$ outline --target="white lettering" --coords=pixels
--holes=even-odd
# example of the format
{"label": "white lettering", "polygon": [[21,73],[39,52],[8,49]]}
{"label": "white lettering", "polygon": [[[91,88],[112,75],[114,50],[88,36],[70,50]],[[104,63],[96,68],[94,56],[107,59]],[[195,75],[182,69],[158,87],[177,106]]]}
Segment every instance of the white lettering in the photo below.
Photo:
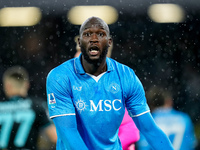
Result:
{"label": "white lettering", "polygon": [[112,101],[113,109],[117,111],[121,109],[121,107],[118,108],[118,110],[115,106],[115,102],[118,101],[121,103],[121,100],[117,99],[113,101],[113,103]]}
{"label": "white lettering", "polygon": [[[90,101],[90,111],[98,111],[97,110],[98,106],[99,107],[99,111],[103,111],[102,108],[102,101],[104,100],[100,100],[98,104],[97,105],[96,107],[94,103],[91,99]],[[94,110],[93,109],[94,107]]]}
{"label": "white lettering", "polygon": [[[111,100],[107,100],[103,101],[104,100],[99,100],[98,104],[96,106],[95,103],[94,104],[93,100],[89,100],[90,102],[90,111],[111,111],[112,109],[112,108],[116,111],[117,111],[121,109],[121,105],[119,105],[123,102],[119,99],[116,99],[112,101]],[[117,105],[116,103],[118,103],[116,102],[121,103]]]}
{"label": "white lettering", "polygon": [[[105,112],[106,111],[110,111],[112,109],[111,104],[111,100],[105,100],[104,102],[105,108]],[[110,108],[108,109],[106,109],[106,108]],[[108,102],[108,103],[107,104],[107,102]]]}

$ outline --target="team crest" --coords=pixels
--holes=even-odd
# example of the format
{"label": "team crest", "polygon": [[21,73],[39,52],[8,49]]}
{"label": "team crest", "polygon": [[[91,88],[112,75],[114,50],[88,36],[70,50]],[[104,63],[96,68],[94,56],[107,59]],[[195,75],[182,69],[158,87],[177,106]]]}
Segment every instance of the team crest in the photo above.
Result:
{"label": "team crest", "polygon": [[116,83],[111,83],[111,85],[109,87],[109,91],[115,94],[116,93],[120,91],[120,86]]}

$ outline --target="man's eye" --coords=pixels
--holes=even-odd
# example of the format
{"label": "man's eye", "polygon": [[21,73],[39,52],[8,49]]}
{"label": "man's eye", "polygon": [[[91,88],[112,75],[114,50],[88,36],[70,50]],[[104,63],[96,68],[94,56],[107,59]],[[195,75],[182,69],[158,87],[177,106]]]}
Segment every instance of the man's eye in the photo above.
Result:
{"label": "man's eye", "polygon": [[104,36],[104,33],[100,32],[99,35],[100,36],[102,36],[100,37]]}
{"label": "man's eye", "polygon": [[85,33],[85,36],[91,36],[91,33]]}

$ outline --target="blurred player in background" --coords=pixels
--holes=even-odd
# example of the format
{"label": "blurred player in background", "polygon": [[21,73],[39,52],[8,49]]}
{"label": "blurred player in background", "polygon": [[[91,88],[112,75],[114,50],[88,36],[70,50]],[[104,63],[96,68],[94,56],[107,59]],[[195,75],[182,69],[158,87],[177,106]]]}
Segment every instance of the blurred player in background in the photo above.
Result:
{"label": "blurred player in background", "polygon": [[29,76],[27,71],[21,66],[14,66],[9,68],[4,72],[3,77],[3,86],[5,94],[8,100],[4,101],[0,101],[0,149],[7,150],[38,150],[37,144],[38,136],[41,131],[45,131],[49,138],[50,138],[51,142],[56,143],[57,137],[56,133],[55,126],[51,124],[48,118],[45,110],[42,105],[43,100],[38,98],[28,96],[29,84]]}
{"label": "blurred player in background", "polygon": [[[125,109],[125,112],[124,117],[121,124],[119,128],[119,133],[118,133],[122,146],[123,150],[135,150],[135,144],[139,139],[139,131],[136,126],[134,122],[130,116],[129,115],[127,109]],[[76,52],[74,56],[74,57],[78,57],[81,53],[81,48],[79,47],[78,40],[79,36],[76,36],[74,39],[74,40],[76,44]],[[113,48],[113,42],[112,44],[108,49],[107,57],[111,57],[112,52]]]}
{"label": "blurred player in background", "polygon": [[[197,143],[196,144],[196,139],[193,124],[188,114],[178,111],[173,108],[173,99],[172,95],[169,91],[164,89],[160,87],[151,87],[147,93],[147,97],[148,103],[152,111],[152,115],[154,119],[157,124],[166,134],[169,138],[173,145],[175,150],[194,150]],[[152,150],[150,146],[147,142],[143,135],[141,133],[141,137],[137,145],[137,149],[140,150]]]}

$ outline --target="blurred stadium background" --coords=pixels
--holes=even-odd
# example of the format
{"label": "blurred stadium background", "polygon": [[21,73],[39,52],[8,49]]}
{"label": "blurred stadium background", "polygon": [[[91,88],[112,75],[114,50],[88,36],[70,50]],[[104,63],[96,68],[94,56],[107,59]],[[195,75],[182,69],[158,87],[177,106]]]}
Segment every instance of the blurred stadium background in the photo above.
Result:
{"label": "blurred stadium background", "polygon": [[[32,0],[0,0],[0,78],[7,67],[15,65],[22,65],[29,70],[31,81],[31,85],[30,94],[42,97],[46,99],[46,93],[45,85],[47,73],[54,67],[73,57],[74,57],[76,44],[73,39],[78,33],[80,25],[84,19],[92,15],[102,17],[110,26],[111,34],[114,41],[112,57],[113,58],[131,67],[136,73],[142,82],[146,91],[153,85],[161,85],[166,87],[173,92],[174,98],[175,108],[189,114],[194,122],[197,138],[200,139],[200,43],[200,0],[153,0],[149,1],[143,0],[104,0],[100,1],[96,0],[42,0],[38,1]],[[4,95],[2,89],[2,80],[1,82],[0,94],[3,100]]]}

